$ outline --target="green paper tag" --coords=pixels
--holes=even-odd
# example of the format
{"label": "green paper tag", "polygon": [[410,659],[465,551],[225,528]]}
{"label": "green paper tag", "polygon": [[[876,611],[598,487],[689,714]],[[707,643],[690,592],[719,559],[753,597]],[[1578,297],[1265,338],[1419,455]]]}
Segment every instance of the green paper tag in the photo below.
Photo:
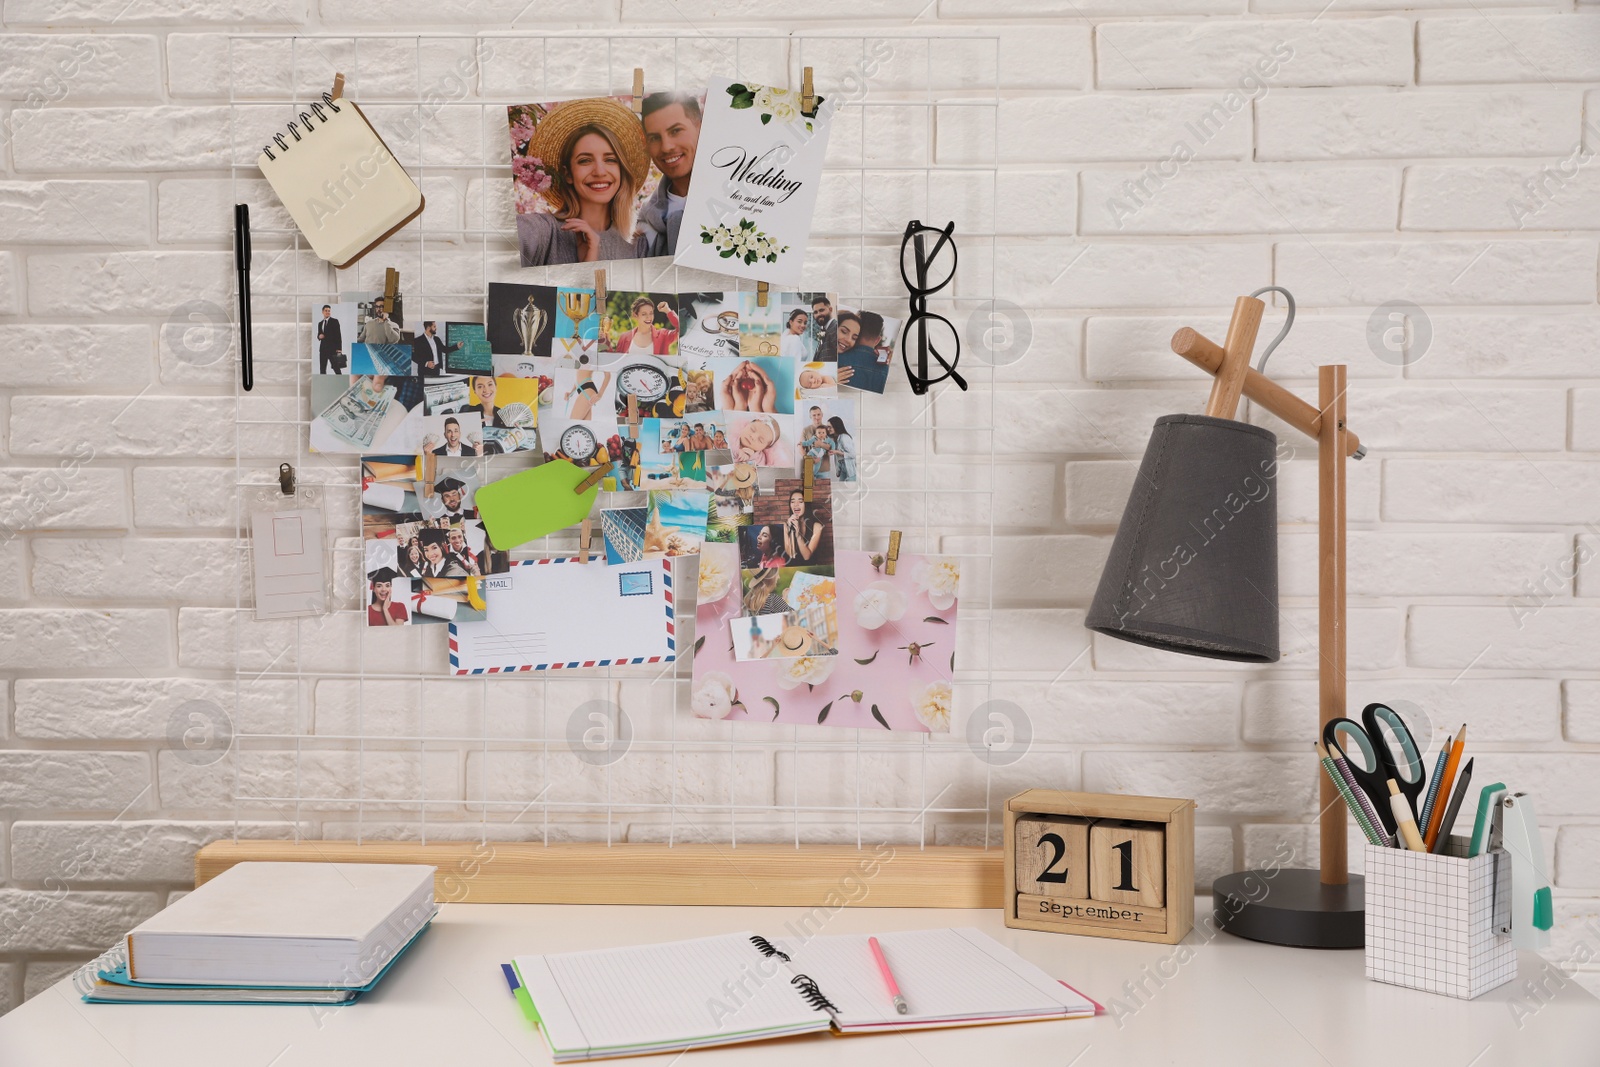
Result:
{"label": "green paper tag", "polygon": [[580,494],[573,491],[590,472],[565,460],[554,460],[515,475],[489,483],[476,491],[475,498],[480,517],[495,548],[505,551],[579,522],[589,515],[598,492],[598,484]]}

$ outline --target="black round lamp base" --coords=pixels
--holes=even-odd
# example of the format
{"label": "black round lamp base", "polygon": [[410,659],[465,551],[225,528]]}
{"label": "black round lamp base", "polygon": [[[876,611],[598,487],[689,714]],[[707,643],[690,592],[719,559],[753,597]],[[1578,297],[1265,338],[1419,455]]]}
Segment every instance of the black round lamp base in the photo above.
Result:
{"label": "black round lamp base", "polygon": [[1318,870],[1280,869],[1271,872],[1260,870],[1236,872],[1216,879],[1213,884],[1213,906],[1216,925],[1231,934],[1256,941],[1287,946],[1325,948],[1362,948],[1364,943],[1364,879],[1358,875],[1350,875],[1348,885],[1323,885]]}

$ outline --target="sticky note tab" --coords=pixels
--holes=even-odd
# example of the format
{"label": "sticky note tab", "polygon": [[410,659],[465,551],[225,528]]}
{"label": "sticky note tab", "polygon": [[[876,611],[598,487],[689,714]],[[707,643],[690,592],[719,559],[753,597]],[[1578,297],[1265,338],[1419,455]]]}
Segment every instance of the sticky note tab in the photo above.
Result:
{"label": "sticky note tab", "polygon": [[483,486],[475,493],[475,501],[488,535],[497,549],[507,550],[577,523],[590,513],[599,488],[593,485],[583,493],[573,492],[589,472],[565,460],[555,460]]}
{"label": "sticky note tab", "polygon": [[533,1026],[537,1027],[541,1025],[541,1019],[526,987],[519,986],[514,993],[525,1017]]}

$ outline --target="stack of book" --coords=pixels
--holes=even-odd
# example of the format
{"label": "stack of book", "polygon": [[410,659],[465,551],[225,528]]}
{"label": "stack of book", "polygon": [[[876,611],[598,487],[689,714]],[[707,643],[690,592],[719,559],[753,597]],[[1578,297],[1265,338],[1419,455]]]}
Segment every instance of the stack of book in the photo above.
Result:
{"label": "stack of book", "polygon": [[375,986],[403,952],[422,935],[436,913],[433,867],[424,865],[293,863],[239,863],[130,931],[122,944],[79,971],[74,982],[87,1003],[348,1003]]}

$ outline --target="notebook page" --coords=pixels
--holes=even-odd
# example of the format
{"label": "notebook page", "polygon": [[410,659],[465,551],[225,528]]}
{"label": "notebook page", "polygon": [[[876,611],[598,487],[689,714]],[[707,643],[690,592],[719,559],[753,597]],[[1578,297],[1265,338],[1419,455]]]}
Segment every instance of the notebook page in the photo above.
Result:
{"label": "notebook page", "polygon": [[548,1041],[557,1055],[634,1047],[676,1047],[737,1039],[738,1034],[790,1033],[828,1028],[828,1015],[811,1008],[789,983],[789,975],[775,959],[770,961],[752,946],[749,932],[670,943],[516,958],[515,964],[542,1019]]}
{"label": "notebook page", "polygon": [[1088,1012],[1094,1009],[1048,975],[974,927],[883,933],[878,939],[910,1010],[906,1015],[898,1014],[872,955],[866,935],[831,935],[779,946],[791,955],[790,970],[811,976],[837,1008],[836,1019],[841,1027],[885,1025],[900,1028],[949,1020],[974,1020]]}

